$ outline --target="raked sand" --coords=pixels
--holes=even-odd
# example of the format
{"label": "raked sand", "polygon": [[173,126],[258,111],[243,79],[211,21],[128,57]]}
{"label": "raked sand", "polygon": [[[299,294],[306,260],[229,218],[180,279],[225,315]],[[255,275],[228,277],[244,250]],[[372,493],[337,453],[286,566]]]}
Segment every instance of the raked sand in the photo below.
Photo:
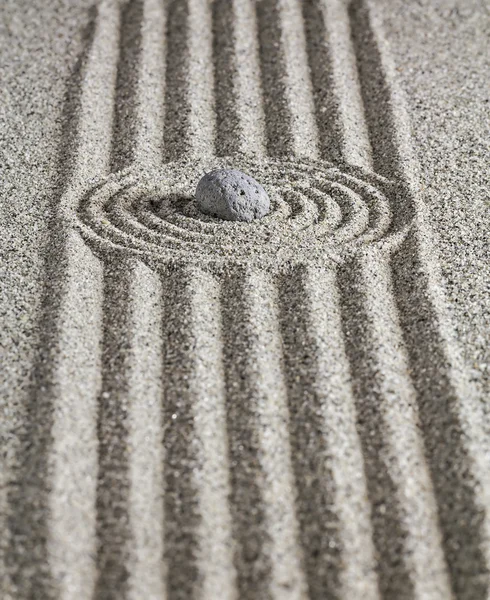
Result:
{"label": "raked sand", "polygon": [[[488,10],[478,1],[415,2],[363,0],[143,0],[64,3],[9,2],[2,7],[1,54],[2,231],[1,344],[0,597],[5,600],[200,599],[484,600],[490,596],[489,254],[488,249]],[[201,176],[214,168],[240,168],[263,185],[271,200],[271,213],[252,223],[226,222],[199,213],[192,195]]]}

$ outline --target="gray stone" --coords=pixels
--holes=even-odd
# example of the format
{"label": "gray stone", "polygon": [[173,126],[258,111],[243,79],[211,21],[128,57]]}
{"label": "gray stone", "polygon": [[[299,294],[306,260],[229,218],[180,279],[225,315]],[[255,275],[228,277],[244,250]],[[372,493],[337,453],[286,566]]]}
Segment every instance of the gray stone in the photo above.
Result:
{"label": "gray stone", "polygon": [[196,199],[199,210],[205,214],[226,220],[250,222],[263,217],[270,212],[270,201],[266,192],[260,184],[248,175],[237,170],[231,169],[219,169],[207,173],[199,182],[196,189]]}

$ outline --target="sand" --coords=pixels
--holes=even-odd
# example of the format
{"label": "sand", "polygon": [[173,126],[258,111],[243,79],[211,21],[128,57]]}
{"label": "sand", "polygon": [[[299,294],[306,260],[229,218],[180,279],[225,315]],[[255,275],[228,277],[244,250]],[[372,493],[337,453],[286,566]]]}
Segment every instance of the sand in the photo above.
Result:
{"label": "sand", "polygon": [[[2,599],[331,598],[482,600],[490,595],[490,435],[488,191],[488,11],[480,1],[402,2],[319,0],[114,1],[65,3],[9,2],[2,6],[0,127],[3,164],[1,187],[1,371],[0,570]],[[271,213],[252,223],[223,222],[197,211],[192,193],[203,174],[213,168],[239,168],[261,183],[271,199]]]}

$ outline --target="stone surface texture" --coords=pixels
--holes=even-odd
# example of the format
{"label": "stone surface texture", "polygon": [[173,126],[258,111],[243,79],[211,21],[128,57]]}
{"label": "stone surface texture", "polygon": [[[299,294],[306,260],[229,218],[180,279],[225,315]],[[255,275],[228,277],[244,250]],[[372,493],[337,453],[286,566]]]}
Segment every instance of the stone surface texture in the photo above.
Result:
{"label": "stone surface texture", "polygon": [[270,211],[270,200],[262,186],[250,176],[240,171],[233,169],[219,169],[206,174],[199,182],[196,191],[196,200],[199,210],[204,213],[224,220],[249,222],[263,217]]}

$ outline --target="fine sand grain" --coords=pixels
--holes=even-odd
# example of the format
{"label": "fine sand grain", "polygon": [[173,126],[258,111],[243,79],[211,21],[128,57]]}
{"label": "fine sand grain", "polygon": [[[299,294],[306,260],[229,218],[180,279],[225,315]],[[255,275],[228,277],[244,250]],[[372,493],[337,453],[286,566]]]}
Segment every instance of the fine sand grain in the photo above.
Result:
{"label": "fine sand grain", "polygon": [[[490,369],[488,213],[488,12],[478,0],[415,2],[368,0],[168,0],[9,2],[1,8],[1,134],[2,154],[0,239],[2,244],[0,419],[2,462],[0,473],[0,597],[6,600],[201,599],[484,600],[490,596]],[[270,213],[253,222],[223,221],[198,211],[193,194],[203,174],[222,168],[242,170],[262,185],[270,199]]]}

